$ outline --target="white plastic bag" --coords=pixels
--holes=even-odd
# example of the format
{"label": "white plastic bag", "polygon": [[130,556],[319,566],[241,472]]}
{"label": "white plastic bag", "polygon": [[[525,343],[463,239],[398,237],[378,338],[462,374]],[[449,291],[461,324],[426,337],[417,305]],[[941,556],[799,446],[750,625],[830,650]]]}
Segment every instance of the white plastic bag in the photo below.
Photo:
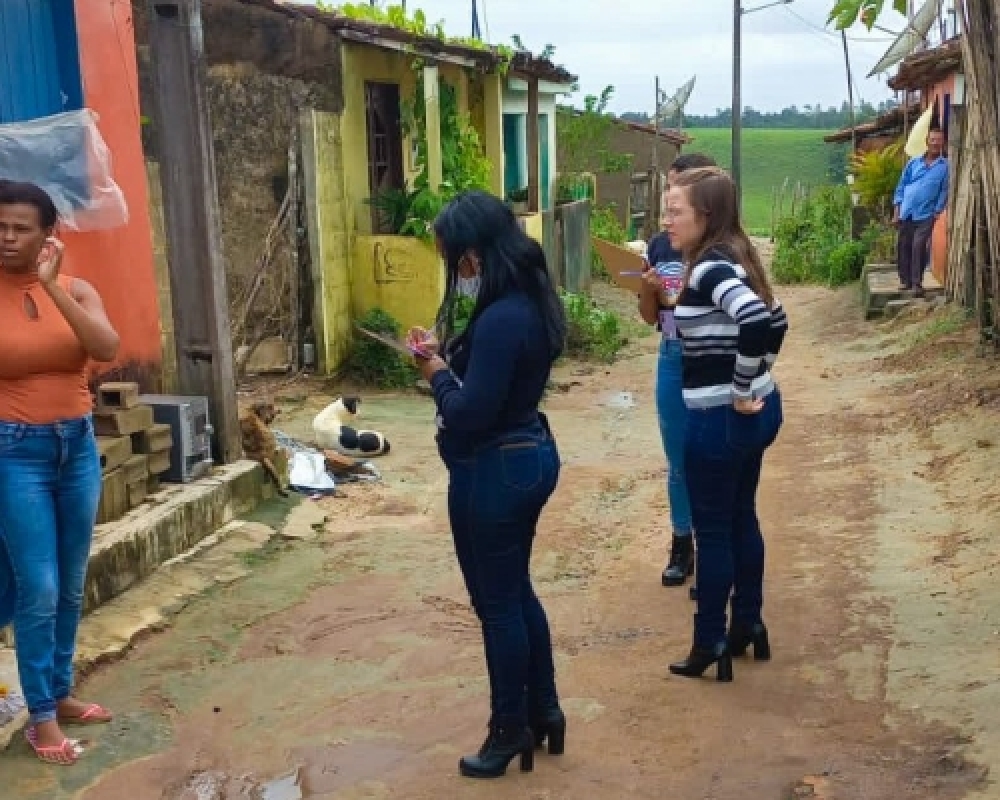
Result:
{"label": "white plastic bag", "polygon": [[327,472],[323,454],[308,452],[293,452],[290,467],[289,483],[292,488],[304,492],[330,492],[336,488],[336,484]]}
{"label": "white plastic bag", "polygon": [[0,179],[34,183],[50,195],[60,215],[61,225],[75,231],[87,231],[108,229],[126,225],[129,217],[126,201],[120,187],[113,181],[111,156],[97,126],[98,114],[88,109],[22,122],[0,125]]}

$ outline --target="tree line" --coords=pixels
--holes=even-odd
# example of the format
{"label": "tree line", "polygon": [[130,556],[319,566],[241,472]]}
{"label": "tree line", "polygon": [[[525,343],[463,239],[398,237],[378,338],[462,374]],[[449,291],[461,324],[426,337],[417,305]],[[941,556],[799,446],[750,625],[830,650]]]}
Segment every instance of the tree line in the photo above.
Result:
{"label": "tree line", "polygon": [[[776,112],[759,111],[751,107],[745,108],[742,119],[743,128],[835,130],[851,126],[851,111],[848,103],[844,102],[840,108],[806,104],[801,107],[793,105]],[[713,115],[702,115],[684,114],[683,127],[698,128],[730,128],[732,123],[732,109],[718,109]],[[856,124],[868,121],[894,107],[896,103],[890,99],[875,105],[865,100],[854,108],[854,119]],[[643,112],[628,112],[621,115],[622,120],[644,123],[652,123],[651,115]],[[668,127],[677,127],[677,120],[668,122]]]}

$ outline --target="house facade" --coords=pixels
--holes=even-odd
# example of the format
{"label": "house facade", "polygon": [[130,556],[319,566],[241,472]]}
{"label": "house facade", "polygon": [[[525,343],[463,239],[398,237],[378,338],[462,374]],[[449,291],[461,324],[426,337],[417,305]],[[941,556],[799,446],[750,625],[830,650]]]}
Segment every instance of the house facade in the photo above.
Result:
{"label": "house facade", "polygon": [[613,153],[632,156],[632,172],[597,173],[597,201],[603,205],[612,205],[619,220],[632,237],[648,238],[658,232],[661,200],[654,188],[653,176],[657,170],[661,173],[659,185],[664,187],[666,170],[689,140],[686,135],[676,130],[657,130],[653,125],[617,120],[610,135],[609,148]]}
{"label": "house facade", "polygon": [[[335,372],[347,357],[354,337],[354,321],[376,307],[390,313],[402,327],[432,324],[444,292],[444,272],[433,244],[398,225],[400,217],[413,218],[409,199],[418,176],[435,190],[448,178],[455,125],[476,133],[489,169],[488,190],[503,196],[505,176],[504,102],[515,100],[523,86],[530,106],[553,78],[573,78],[547,61],[520,54],[511,60],[487,45],[452,41],[309,6],[264,0],[202,0],[202,23],[225,260],[235,344],[240,342],[240,318],[268,319],[269,353],[302,353],[313,343],[320,372]],[[138,29],[143,107],[152,108],[147,33]],[[145,135],[150,187],[157,183],[156,136]],[[552,196],[556,161],[548,161],[549,180],[539,182],[538,197]],[[543,229],[537,208],[524,219],[525,228],[542,239]],[[541,163],[525,158],[528,175],[539,175]],[[253,305],[246,300],[248,289],[264,283]],[[282,213],[294,205],[294,226]],[[133,0],[137,14],[145,0]],[[386,211],[387,200],[397,213]]]}
{"label": "house facade", "polygon": [[955,37],[933,48],[916,53],[903,60],[896,73],[888,82],[889,87],[903,94],[901,105],[866,123],[846,128],[824,137],[825,143],[854,143],[856,152],[862,153],[881,149],[890,144],[905,141],[916,122],[927,109],[933,109],[932,124],[944,131],[949,143],[952,185],[948,209],[938,220],[932,235],[930,267],[935,277],[943,285],[947,280],[949,215],[955,198],[955,183],[957,176],[957,132],[961,126],[957,124],[965,102],[965,87],[962,72],[963,54],[961,37]]}
{"label": "house facade", "polygon": [[[506,77],[503,92],[503,196],[510,201],[521,202],[530,205],[527,195],[529,182],[528,140],[529,80],[515,74]],[[544,78],[538,80],[538,109],[539,195],[536,199],[538,210],[551,211],[556,203],[556,191],[558,172],[557,107],[560,98],[572,93],[577,78],[561,68],[548,69],[535,67],[535,78],[540,71]],[[522,56],[518,64],[522,70],[531,69],[532,59]]]}
{"label": "house facade", "polygon": [[954,200],[958,159],[953,157],[957,153],[958,137],[951,137],[958,127],[955,122],[965,102],[962,40],[957,36],[932,49],[912,55],[902,62],[897,73],[888,83],[894,90],[904,92],[908,99],[912,94],[918,97],[920,114],[932,109],[932,125],[941,129],[950,143],[949,154],[952,190],[948,210],[940,217],[935,225],[931,243],[931,271],[942,285],[946,284],[948,260],[948,234],[951,205]]}
{"label": "house facade", "polygon": [[[119,359],[109,373],[139,380],[146,389],[159,387],[164,347],[172,348],[172,342],[162,339],[144,163],[140,134],[139,98],[131,7],[115,0],[5,0],[0,3],[0,102],[0,125],[40,119],[63,112],[91,109],[99,116],[99,130],[112,156],[113,178],[123,192],[128,209],[128,222],[116,228],[86,232],[61,231],[66,246],[66,271],[94,283],[122,340]],[[101,375],[109,374],[105,365]]]}

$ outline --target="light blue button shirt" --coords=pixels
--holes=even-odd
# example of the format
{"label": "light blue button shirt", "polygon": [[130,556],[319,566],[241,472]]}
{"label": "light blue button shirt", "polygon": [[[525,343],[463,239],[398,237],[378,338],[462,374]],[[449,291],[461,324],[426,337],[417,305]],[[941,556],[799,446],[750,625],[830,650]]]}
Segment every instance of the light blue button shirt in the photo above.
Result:
{"label": "light blue button shirt", "polygon": [[946,158],[940,157],[929,165],[923,157],[918,157],[909,161],[904,170],[894,196],[894,204],[900,207],[900,220],[922,222],[940,214],[946,209],[948,200],[949,166]]}

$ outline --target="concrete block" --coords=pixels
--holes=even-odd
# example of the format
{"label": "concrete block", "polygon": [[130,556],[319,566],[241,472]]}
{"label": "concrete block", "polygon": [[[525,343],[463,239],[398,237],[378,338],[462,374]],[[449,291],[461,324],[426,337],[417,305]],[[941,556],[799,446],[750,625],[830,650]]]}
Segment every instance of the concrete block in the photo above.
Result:
{"label": "concrete block", "polygon": [[123,468],[126,484],[130,485],[141,482],[144,484],[149,475],[148,456],[140,454],[132,456],[124,465]]}
{"label": "concrete block", "polygon": [[148,477],[137,481],[133,483],[127,484],[128,508],[133,509],[137,508],[146,500],[148,489]]}
{"label": "concrete block", "polygon": [[108,473],[122,466],[133,455],[133,443],[129,437],[98,437],[97,441],[102,471]]}
{"label": "concrete block", "polygon": [[98,409],[94,415],[94,427],[98,436],[129,436],[134,433],[150,428],[154,423],[153,411],[151,407],[142,405],[126,410],[107,411]]}
{"label": "concrete block", "polygon": [[[146,504],[111,524],[99,525],[95,532],[85,591],[85,609],[90,610],[107,602],[151,574],[161,564],[185,552],[238,516],[251,512],[266,494],[267,481],[261,468],[253,462],[241,461],[213,471],[211,476],[190,484],[172,486],[159,494],[157,504]],[[119,471],[122,481],[122,495],[126,493],[123,471]]]}
{"label": "concrete block", "polygon": [[102,490],[97,519],[98,525],[112,522],[121,518],[128,510],[127,485],[123,468],[119,468],[102,475]]}
{"label": "concrete block", "polygon": [[901,298],[886,302],[883,312],[883,316],[887,318],[892,318],[897,316],[903,311],[914,304],[914,300],[910,298]]}
{"label": "concrete block", "polygon": [[140,389],[138,384],[133,382],[109,382],[99,386],[97,392],[98,407],[103,411],[124,410],[130,409],[139,405]]}
{"label": "concrete block", "polygon": [[156,453],[169,452],[173,444],[172,427],[167,424],[155,424],[146,430],[131,435],[131,452],[148,455]]}
{"label": "concrete block", "polygon": [[159,476],[166,472],[170,469],[171,459],[171,452],[168,450],[155,453],[149,454],[148,467],[149,477]]}

